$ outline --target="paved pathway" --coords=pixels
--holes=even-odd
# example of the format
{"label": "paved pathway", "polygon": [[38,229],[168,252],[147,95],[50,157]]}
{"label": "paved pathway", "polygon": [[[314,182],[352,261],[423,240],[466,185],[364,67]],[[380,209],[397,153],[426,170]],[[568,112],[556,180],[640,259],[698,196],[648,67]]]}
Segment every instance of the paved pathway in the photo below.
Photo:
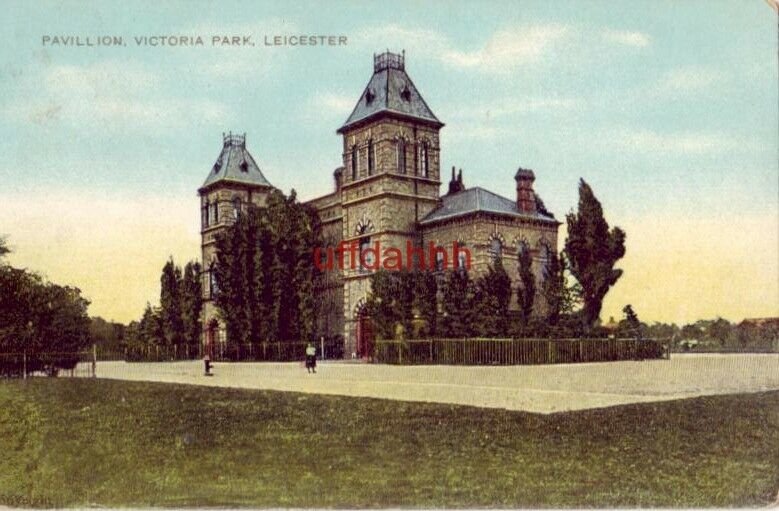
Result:
{"label": "paved pathway", "polygon": [[215,363],[213,378],[204,376],[202,361],[151,363],[98,362],[96,376],[104,378],[179,383],[226,387],[247,388],[446,403],[546,413],[604,407],[630,403],[660,401],[707,395],[779,390],[779,354],[696,355],[675,355],[669,360],[530,366],[396,366],[334,362],[319,363],[317,374],[308,374],[301,363]]}

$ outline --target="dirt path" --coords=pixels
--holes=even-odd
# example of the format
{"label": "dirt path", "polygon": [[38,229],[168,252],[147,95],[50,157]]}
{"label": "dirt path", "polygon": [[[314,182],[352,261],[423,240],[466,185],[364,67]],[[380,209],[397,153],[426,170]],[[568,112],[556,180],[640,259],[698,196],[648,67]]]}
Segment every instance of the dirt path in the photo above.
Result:
{"label": "dirt path", "polygon": [[779,390],[779,355],[733,355],[676,355],[669,360],[538,366],[473,367],[469,366],[395,366],[329,362],[319,363],[317,374],[308,374],[301,363],[215,363],[213,377],[204,377],[202,361],[149,363],[99,362],[96,376],[103,378],[192,384],[226,387],[265,389],[414,401],[436,402],[546,413],[604,407],[639,402],[661,401],[704,395]]}

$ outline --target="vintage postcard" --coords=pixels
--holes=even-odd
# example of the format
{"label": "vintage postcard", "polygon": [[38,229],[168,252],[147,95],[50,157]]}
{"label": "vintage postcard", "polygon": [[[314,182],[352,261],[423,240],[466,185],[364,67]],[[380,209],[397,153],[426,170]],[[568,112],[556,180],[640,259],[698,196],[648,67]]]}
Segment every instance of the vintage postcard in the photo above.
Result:
{"label": "vintage postcard", "polygon": [[776,0],[532,0],[136,1],[5,0],[0,24],[0,508],[727,508],[779,506],[779,8]]}

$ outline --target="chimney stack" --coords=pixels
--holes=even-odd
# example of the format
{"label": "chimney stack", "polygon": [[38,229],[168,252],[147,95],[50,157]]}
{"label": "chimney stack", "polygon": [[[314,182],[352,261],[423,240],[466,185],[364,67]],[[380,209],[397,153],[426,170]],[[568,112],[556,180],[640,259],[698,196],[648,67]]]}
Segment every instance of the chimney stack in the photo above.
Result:
{"label": "chimney stack", "polygon": [[537,208],[533,186],[535,178],[533,171],[529,169],[524,169],[520,167],[515,175],[517,196],[517,208],[521,213],[534,214],[537,212]]}
{"label": "chimney stack", "polygon": [[456,170],[454,166],[452,168],[452,175],[451,179],[449,183],[448,191],[447,195],[458,193],[465,190],[462,175],[462,169],[460,169],[456,176]]}

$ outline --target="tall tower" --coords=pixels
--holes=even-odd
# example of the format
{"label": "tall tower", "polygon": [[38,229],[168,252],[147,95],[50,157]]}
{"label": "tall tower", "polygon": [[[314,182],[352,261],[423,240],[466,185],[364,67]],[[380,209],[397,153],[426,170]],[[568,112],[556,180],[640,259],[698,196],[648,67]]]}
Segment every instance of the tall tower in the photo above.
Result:
{"label": "tall tower", "polygon": [[252,156],[246,148],[246,136],[230,134],[223,134],[223,146],[219,155],[203,184],[198,191],[200,197],[201,213],[202,285],[204,302],[202,312],[203,337],[202,341],[206,347],[212,347],[219,343],[223,344],[227,341],[224,326],[219,320],[214,302],[214,298],[219,288],[219,284],[214,276],[213,267],[217,263],[216,250],[216,236],[235,222],[242,212],[246,211],[249,203],[264,208],[267,203],[267,196],[273,187],[266,179]]}
{"label": "tall tower", "polygon": [[[439,198],[440,176],[439,132],[443,125],[429,108],[405,70],[405,55],[387,52],[374,56],[373,74],[350,116],[337,132],[343,136],[343,165],[341,190],[343,221],[343,241],[358,244],[361,252],[379,242],[381,249],[398,248],[405,255],[408,242],[418,244],[418,222],[436,207]],[[344,332],[347,354],[365,355],[371,352],[369,324],[364,321],[364,306],[372,270],[361,266],[358,261],[354,269],[347,267],[344,273]],[[365,252],[369,268],[373,263],[373,255]]]}

